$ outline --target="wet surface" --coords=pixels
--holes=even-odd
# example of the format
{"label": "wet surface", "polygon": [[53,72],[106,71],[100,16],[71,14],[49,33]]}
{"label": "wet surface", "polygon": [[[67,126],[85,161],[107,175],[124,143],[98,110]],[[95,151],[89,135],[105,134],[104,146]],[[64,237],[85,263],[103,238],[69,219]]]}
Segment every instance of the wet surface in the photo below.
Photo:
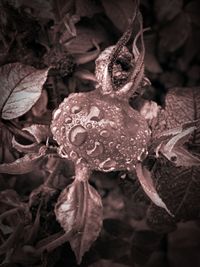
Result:
{"label": "wet surface", "polygon": [[91,169],[104,171],[107,172],[114,170],[129,169],[134,168],[135,164],[146,149],[147,142],[148,142],[150,133],[146,122],[137,111],[133,110],[126,102],[121,102],[117,100],[104,98],[94,91],[89,93],[81,94],[73,94],[62,103],[58,109],[54,112],[53,121],[51,128],[54,136],[59,145],[63,145],[70,159],[76,163],[80,158],[85,160]]}

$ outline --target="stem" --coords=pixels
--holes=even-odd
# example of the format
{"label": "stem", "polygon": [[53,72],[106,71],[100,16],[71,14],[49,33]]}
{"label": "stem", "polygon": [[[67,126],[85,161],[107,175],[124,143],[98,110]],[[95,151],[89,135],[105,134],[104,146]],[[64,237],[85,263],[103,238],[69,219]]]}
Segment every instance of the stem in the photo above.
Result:
{"label": "stem", "polygon": [[36,250],[36,253],[40,255],[44,252],[50,252],[54,250],[58,247],[62,245],[70,239],[70,238],[73,234],[72,230],[71,232],[63,234],[62,236],[57,238],[57,239],[46,245]]}
{"label": "stem", "polygon": [[79,164],[76,166],[75,173],[75,180],[80,181],[86,181],[90,178],[91,170],[88,168],[89,167],[83,164]]}
{"label": "stem", "polygon": [[7,123],[3,123],[3,124],[12,134],[20,136],[30,141],[31,142],[35,142],[35,138],[26,132],[18,128],[17,127],[15,124],[10,122],[5,122]]}
{"label": "stem", "polygon": [[[135,61],[135,66],[134,70],[131,75],[130,80],[126,85],[122,87],[122,89],[116,92],[117,95],[122,97],[123,96],[124,96],[129,99],[135,92],[142,81],[144,76],[144,57],[145,51],[143,35],[143,25],[141,13],[138,13],[138,18],[140,26],[140,30],[136,37],[136,41],[134,41],[133,46],[133,51],[136,62]],[[136,42],[138,38],[138,36],[141,36],[141,51],[140,54],[136,45]]]}
{"label": "stem", "polygon": [[19,209],[20,211],[20,207],[16,207],[18,208],[11,209],[7,211],[6,211],[0,215],[0,220],[2,220],[8,216],[15,214]]}
{"label": "stem", "polygon": [[119,54],[124,46],[126,45],[130,38],[132,34],[133,26],[133,24],[135,20],[136,16],[138,12],[138,1],[136,1],[136,5],[133,16],[131,19],[130,24],[129,22],[128,28],[124,33],[115,46],[110,56],[110,61],[108,65],[108,71],[112,78],[112,72],[113,66],[116,61],[117,57],[118,59]]}

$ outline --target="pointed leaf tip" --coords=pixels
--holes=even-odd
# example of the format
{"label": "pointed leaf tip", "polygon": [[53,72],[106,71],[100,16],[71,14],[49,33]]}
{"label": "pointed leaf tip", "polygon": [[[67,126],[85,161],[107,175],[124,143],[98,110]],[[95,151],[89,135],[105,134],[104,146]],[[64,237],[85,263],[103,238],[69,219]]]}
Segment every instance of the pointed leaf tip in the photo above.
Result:
{"label": "pointed leaf tip", "polygon": [[136,172],[140,183],[143,189],[147,195],[152,201],[154,204],[166,210],[169,215],[173,217],[175,217],[174,216],[160,197],[156,190],[155,185],[154,187],[153,181],[151,176],[151,172],[146,169],[141,163],[138,163],[136,166]]}
{"label": "pointed leaf tip", "polygon": [[15,174],[23,174],[31,172],[31,171],[35,170],[45,155],[47,150],[46,146],[42,146],[44,147],[41,147],[38,153],[30,153],[21,158],[20,158],[15,161],[11,163],[4,163],[0,165],[0,173]]}
{"label": "pointed leaf tip", "polygon": [[64,189],[60,196],[56,205],[55,210],[56,217],[66,233],[74,233],[69,237],[69,241],[73,251],[75,253],[78,264],[80,264],[83,256],[90,248],[93,242],[95,241],[99,234],[101,229],[102,223],[103,210],[102,205],[101,198],[95,189],[86,181],[75,180],[71,185]]}

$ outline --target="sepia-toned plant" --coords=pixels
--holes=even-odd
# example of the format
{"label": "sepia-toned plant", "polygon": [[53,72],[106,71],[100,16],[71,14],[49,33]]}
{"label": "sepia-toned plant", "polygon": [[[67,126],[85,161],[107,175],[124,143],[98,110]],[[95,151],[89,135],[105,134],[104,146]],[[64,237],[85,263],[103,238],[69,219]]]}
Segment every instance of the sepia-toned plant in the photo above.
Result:
{"label": "sepia-toned plant", "polygon": [[[0,56],[0,88],[1,92],[0,109],[1,158],[0,171],[1,186],[0,199],[1,206],[0,223],[1,238],[0,255],[2,266],[56,266],[74,266],[74,261],[69,260],[72,250],[75,256],[77,264],[83,266],[113,266],[119,260],[125,259],[126,265],[144,264],[154,250],[159,246],[164,234],[172,232],[180,221],[198,220],[200,212],[199,182],[200,158],[199,144],[200,118],[200,92],[198,86],[188,87],[177,86],[159,93],[159,100],[155,88],[166,79],[164,70],[168,55],[165,48],[169,44],[171,54],[186,44],[191,25],[187,27],[177,43],[172,45],[168,33],[174,24],[181,23],[181,16],[190,16],[196,24],[191,4],[185,5],[183,14],[183,4],[176,5],[172,13],[169,5],[166,9],[154,0],[154,11],[159,22],[170,20],[169,25],[160,28],[160,56],[155,55],[155,41],[148,47],[148,33],[152,40],[152,30],[144,27],[145,18],[143,9],[152,11],[148,4],[130,0],[124,1],[84,1],[47,1],[43,3],[39,0],[28,4],[23,1],[2,1],[2,13],[0,33],[2,37],[1,46],[6,52]],[[23,20],[31,25],[35,24],[35,17],[39,28],[35,31],[31,30],[36,39],[30,37],[29,29],[18,27],[19,22],[23,26]],[[113,24],[109,29],[118,31],[118,36],[111,42],[108,30],[101,26],[109,22]],[[110,259],[105,265],[90,265],[103,259]],[[145,258],[137,256],[140,249],[144,251]],[[148,238],[144,247],[140,248],[144,238]],[[62,258],[63,246],[68,256]],[[12,14],[14,20],[9,28]],[[20,51],[19,55],[14,53],[14,49]],[[119,266],[126,266],[122,260]],[[112,248],[109,256],[109,252],[108,247]],[[141,227],[136,222],[141,221]],[[40,13],[40,6],[44,11]]]}

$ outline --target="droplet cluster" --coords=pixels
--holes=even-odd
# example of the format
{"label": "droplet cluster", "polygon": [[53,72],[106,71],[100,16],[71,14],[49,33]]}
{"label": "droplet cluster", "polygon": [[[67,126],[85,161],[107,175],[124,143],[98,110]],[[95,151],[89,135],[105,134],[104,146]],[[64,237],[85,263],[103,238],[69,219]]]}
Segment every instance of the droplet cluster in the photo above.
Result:
{"label": "droplet cluster", "polygon": [[82,163],[87,164],[90,169],[107,172],[117,170],[129,170],[133,169],[136,163],[144,153],[146,151],[146,147],[150,134],[146,121],[137,111],[132,109],[126,102],[122,102],[118,100],[107,97],[102,99],[102,96],[95,91],[92,92],[72,94],[61,103],[58,109],[54,111],[51,128],[54,138],[59,145],[59,152],[60,156],[72,160],[75,164]]}

